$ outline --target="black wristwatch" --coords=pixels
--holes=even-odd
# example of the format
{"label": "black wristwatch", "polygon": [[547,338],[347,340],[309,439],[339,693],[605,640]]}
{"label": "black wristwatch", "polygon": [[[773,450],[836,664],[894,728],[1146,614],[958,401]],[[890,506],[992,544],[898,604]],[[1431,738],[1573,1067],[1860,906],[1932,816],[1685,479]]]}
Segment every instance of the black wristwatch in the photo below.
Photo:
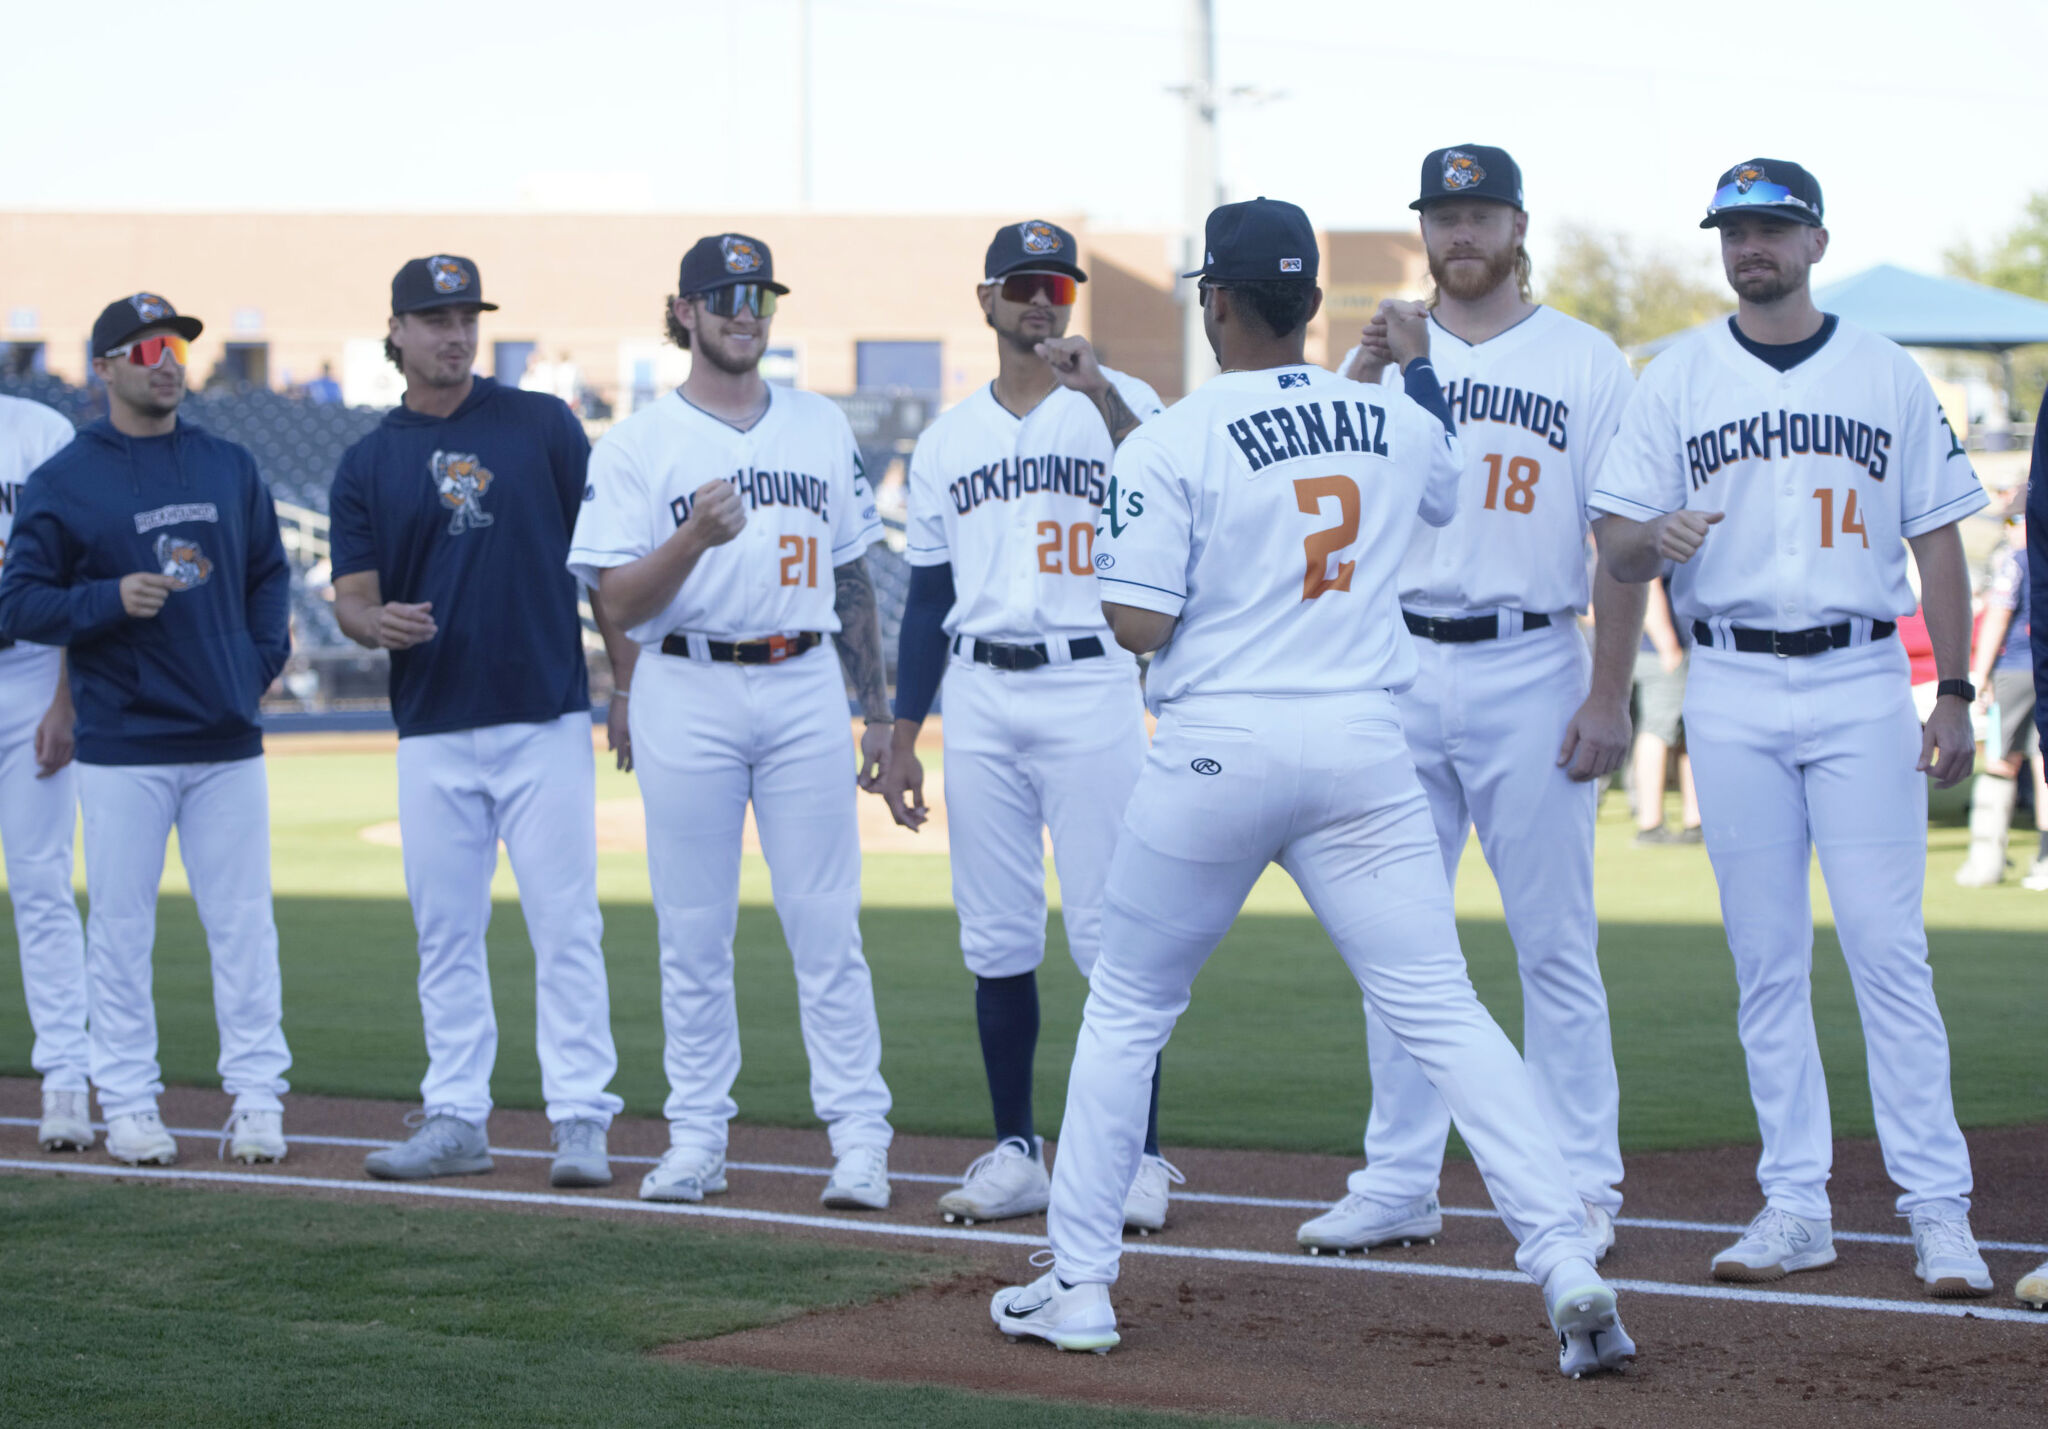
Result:
{"label": "black wristwatch", "polygon": [[1947,679],[1939,682],[1937,686],[1937,697],[1948,696],[1955,696],[1961,699],[1967,704],[1973,704],[1977,697],[1977,690],[1974,684],[1966,679]]}

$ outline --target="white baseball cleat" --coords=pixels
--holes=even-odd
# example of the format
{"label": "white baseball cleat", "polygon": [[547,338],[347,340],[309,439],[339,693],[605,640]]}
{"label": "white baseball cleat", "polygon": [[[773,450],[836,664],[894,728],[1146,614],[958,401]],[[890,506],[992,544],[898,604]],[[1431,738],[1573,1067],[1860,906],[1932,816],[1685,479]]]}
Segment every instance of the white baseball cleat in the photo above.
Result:
{"label": "white baseball cleat", "polygon": [[888,1174],[886,1149],[878,1146],[854,1147],[838,1159],[820,1198],[822,1205],[833,1209],[884,1210],[889,1208],[891,1192]]}
{"label": "white baseball cleat", "polygon": [[1584,1207],[1588,1238],[1595,1252],[1594,1259],[1596,1264],[1604,1260],[1615,1244],[1614,1216],[1605,1209],[1590,1202],[1585,1202]]}
{"label": "white baseball cleat", "polygon": [[1442,1231],[1440,1200],[1433,1194],[1401,1205],[1388,1204],[1351,1193],[1329,1211],[1300,1225],[1296,1240],[1309,1255],[1357,1253],[1388,1245],[1432,1244]]}
{"label": "white baseball cleat", "polygon": [[278,1110],[244,1110],[234,1112],[223,1129],[218,1156],[230,1155],[243,1164],[279,1162],[287,1155],[287,1145],[282,1129],[282,1112]]}
{"label": "white baseball cleat", "polygon": [[646,1201],[691,1203],[701,1202],[706,1195],[726,1192],[725,1161],[723,1153],[694,1147],[672,1146],[655,1167],[643,1177],[638,1194],[639,1198]]}
{"label": "white baseball cleat", "polygon": [[1575,1379],[1592,1372],[1618,1369],[1635,1358],[1638,1349],[1620,1322],[1615,1292],[1602,1281],[1591,1263],[1581,1260],[1567,1260],[1554,1269],[1546,1281],[1545,1298],[1550,1320],[1559,1340],[1559,1367],[1562,1374]]}
{"label": "white baseball cleat", "polygon": [[2048,1261],[2043,1263],[2017,1281],[2015,1288],[2016,1299],[2038,1311],[2048,1310]]}
{"label": "white baseball cleat", "polygon": [[109,1117],[105,1149],[115,1160],[131,1165],[154,1165],[167,1166],[175,1163],[178,1155],[175,1141],[164,1127],[157,1111],[153,1110]]}
{"label": "white baseball cleat", "polygon": [[1050,1179],[1043,1159],[1043,1138],[1034,1137],[1028,1146],[1022,1137],[1009,1137],[999,1143],[993,1151],[976,1159],[967,1169],[962,1185],[942,1196],[936,1204],[945,1222],[966,1225],[1040,1213],[1049,1207]]}
{"label": "white baseball cleat", "polygon": [[1174,1166],[1159,1155],[1147,1153],[1143,1155],[1126,1199],[1124,1211],[1125,1230],[1137,1230],[1143,1236],[1164,1229],[1167,1217],[1171,1184],[1185,1184],[1185,1176]]}
{"label": "white baseball cleat", "polygon": [[1972,1234],[1966,1212],[1923,1207],[1912,1212],[1911,1225],[1916,1256],[1915,1273],[1935,1298],[1976,1298],[1990,1294],[1994,1284]]}
{"label": "white baseball cleat", "polygon": [[1003,1287],[991,1299],[991,1315],[998,1329],[1012,1341],[1027,1336],[1038,1337],[1065,1351],[1090,1351],[1104,1355],[1121,1341],[1106,1285],[1093,1283],[1063,1286],[1051,1270],[1029,1285]]}
{"label": "white baseball cleat", "polygon": [[1717,1254],[1710,1265],[1713,1279],[1741,1283],[1758,1283],[1778,1280],[1791,1273],[1820,1268],[1834,1263],[1837,1255],[1833,1246],[1830,1220],[1807,1220],[1767,1205],[1752,1221],[1737,1242]]}
{"label": "white baseball cleat", "polygon": [[91,1126],[87,1091],[45,1090],[41,1094],[42,1113],[37,1132],[38,1145],[46,1152],[88,1150],[94,1143],[94,1133]]}

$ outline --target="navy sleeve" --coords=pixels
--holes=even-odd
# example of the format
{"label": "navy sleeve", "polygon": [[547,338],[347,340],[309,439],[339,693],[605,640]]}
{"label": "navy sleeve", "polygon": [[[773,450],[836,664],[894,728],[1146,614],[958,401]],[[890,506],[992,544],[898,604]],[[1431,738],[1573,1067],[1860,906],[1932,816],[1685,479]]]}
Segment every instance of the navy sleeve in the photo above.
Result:
{"label": "navy sleeve", "polygon": [[922,721],[928,714],[944,674],[948,644],[943,624],[956,599],[951,563],[913,567],[900,628],[896,678],[895,716],[899,719]]}
{"label": "navy sleeve", "polygon": [[565,533],[573,533],[588,483],[589,443],[585,433],[569,407],[558,399],[550,399],[552,420],[549,444],[550,459],[563,507]]}
{"label": "navy sleeve", "polygon": [[[363,487],[368,478],[358,454],[362,449],[360,443],[344,453],[330,486],[328,503],[331,577],[335,579],[367,571],[378,571],[374,526]],[[387,598],[394,593],[382,592]]]}
{"label": "navy sleeve", "polygon": [[268,688],[285,664],[290,652],[289,606],[290,576],[272,496],[256,470],[254,460],[244,453],[251,493],[246,506],[247,569],[245,578],[247,627],[260,661],[262,680],[260,691]]}
{"label": "navy sleeve", "polygon": [[2040,422],[2042,417],[2048,417],[2048,395],[2044,395],[2041,413],[2036,424],[2026,505],[2026,529],[2030,607],[2030,638],[2036,698],[2035,718],[2044,741],[2048,743],[2048,440]]}
{"label": "navy sleeve", "polygon": [[1424,357],[1412,360],[1402,372],[1404,390],[1409,397],[1440,420],[1448,433],[1455,439],[1457,432],[1451,411],[1441,389],[1439,380],[1428,358]]}
{"label": "navy sleeve", "polygon": [[57,646],[83,645],[108,633],[128,619],[121,602],[117,577],[73,584],[69,579],[80,553],[57,515],[55,485],[46,477],[32,475],[25,487],[0,570],[0,633],[10,638]]}

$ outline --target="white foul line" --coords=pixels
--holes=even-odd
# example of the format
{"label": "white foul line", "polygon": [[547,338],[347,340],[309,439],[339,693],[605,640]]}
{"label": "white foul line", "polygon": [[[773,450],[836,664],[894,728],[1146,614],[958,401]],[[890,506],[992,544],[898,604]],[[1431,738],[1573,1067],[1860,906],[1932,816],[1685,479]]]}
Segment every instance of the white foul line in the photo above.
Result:
{"label": "white foul line", "polygon": [[[470,1202],[597,1209],[888,1236],[939,1242],[972,1242],[1040,1248],[1048,1244],[1044,1235],[883,1222],[736,1208],[425,1184],[344,1180],[276,1174],[73,1164],[0,1158],[0,1170],[265,1187],[284,1187]],[[1637,1294],[1758,1304],[2016,1322],[2048,1325],[2048,1317],[2038,1312],[1970,1304],[1822,1295],[1726,1286],[1615,1279],[1608,1284]],[[1271,1266],[1297,1270],[1347,1271],[1470,1281],[1529,1284],[1521,1272],[1352,1257],[1316,1257],[1228,1248],[1178,1246],[1143,1240],[1124,1244],[1124,1254]]]}
{"label": "white foul line", "polygon": [[[1175,1191],[1172,1200],[1268,1209],[1326,1211],[1333,1201]],[[1739,1235],[1746,1229],[1744,1225],[1637,1217],[1616,1217],[1618,1227],[1724,1236]],[[786,1174],[824,1179],[830,1176],[830,1167],[780,1163],[728,1161],[728,1169],[764,1174]],[[336,1136],[294,1133],[288,1140],[308,1145],[381,1149],[395,1144],[387,1139]],[[1913,1246],[1911,1236],[1835,1230],[1832,1239],[1842,1242],[1904,1246]],[[2048,1244],[2011,1241],[1978,1241],[1979,1249],[2037,1255],[2048,1254]],[[958,1176],[890,1170],[890,1180],[945,1185],[958,1184]],[[491,1146],[491,1156],[521,1159],[552,1159],[551,1151]],[[1492,1208],[1440,1207],[1444,1216],[1498,1220],[1498,1212]],[[167,1128],[174,1137],[206,1141],[220,1141],[219,1132],[193,1128]],[[610,1161],[630,1165],[655,1165],[659,1158],[613,1154]],[[0,1126],[37,1126],[35,1118],[0,1116]],[[95,1122],[94,1129],[104,1132],[104,1124]],[[34,1163],[43,1169],[58,1169]]]}

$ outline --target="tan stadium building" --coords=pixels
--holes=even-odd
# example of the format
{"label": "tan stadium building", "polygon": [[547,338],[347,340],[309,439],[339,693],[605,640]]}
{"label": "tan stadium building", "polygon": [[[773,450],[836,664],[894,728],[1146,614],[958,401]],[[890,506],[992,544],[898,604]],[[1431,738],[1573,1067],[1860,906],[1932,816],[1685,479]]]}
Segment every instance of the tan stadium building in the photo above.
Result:
{"label": "tan stadium building", "polygon": [[[989,238],[1011,215],[897,216],[796,214],[128,214],[0,213],[0,369],[85,381],[89,326],[105,302],[140,289],[158,292],[208,325],[192,354],[195,381],[225,376],[279,389],[304,385],[328,366],[351,406],[395,403],[400,385],[381,352],[391,276],[405,259],[448,251],[474,259],[498,313],[485,314],[478,368],[501,379],[594,398],[621,415],[682,379],[689,359],[663,339],[661,300],[674,290],[680,254],[700,235],[736,229],[771,245],[777,278],[792,289],[775,320],[769,375],[819,392],[914,392],[950,404],[994,376],[996,355],[974,295]],[[1182,388],[1181,332],[1175,276],[1177,236],[1093,229],[1081,215],[1045,215],[1076,233],[1091,281],[1083,286],[1073,330],[1090,335],[1106,362],[1143,378],[1171,400]],[[1334,232],[1321,235],[1326,306],[1310,333],[1310,360],[1339,357],[1380,297],[1418,295],[1427,284],[1421,246],[1414,232]]]}

